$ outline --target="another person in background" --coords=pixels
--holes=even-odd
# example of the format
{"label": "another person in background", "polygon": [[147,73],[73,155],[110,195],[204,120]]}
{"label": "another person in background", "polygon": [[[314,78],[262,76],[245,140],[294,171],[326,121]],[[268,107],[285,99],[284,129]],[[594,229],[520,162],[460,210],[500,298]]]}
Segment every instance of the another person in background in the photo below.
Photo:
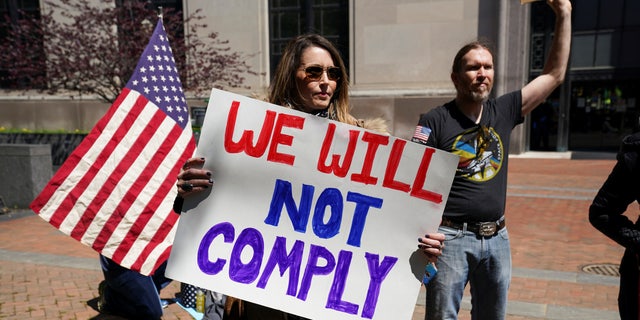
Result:
{"label": "another person in background", "polygon": [[532,129],[530,149],[533,150],[543,150],[545,151],[550,150],[549,137],[553,120],[554,112],[553,106],[549,101],[545,101],[538,107],[533,110],[531,114],[531,123]]}
{"label": "another person in background", "polygon": [[155,271],[153,275],[147,276],[121,266],[112,260],[100,254],[100,261],[105,280],[99,284],[99,293],[98,310],[102,313],[115,315],[131,319],[161,319],[163,313],[163,309],[168,305],[168,301],[160,299],[159,292],[172,281],[164,275],[167,263],[166,261]]}
{"label": "another person in background", "polygon": [[[283,53],[281,60],[276,70],[269,92],[268,101],[282,106],[318,116],[369,129],[375,130],[382,133],[387,133],[387,127],[383,119],[360,120],[351,115],[349,110],[348,79],[346,69],[338,51],[331,42],[319,35],[310,34],[297,37],[290,42]],[[186,162],[185,169],[178,177],[177,183],[179,195],[184,198],[195,192],[200,192],[212,186],[211,172],[200,169],[206,159],[194,158]],[[242,301],[242,307],[226,305],[232,309],[223,319],[270,319],[281,319],[285,320],[300,319],[300,317],[252,303],[247,301]],[[431,261],[435,261],[440,254],[444,235],[434,234],[420,238],[420,246]]]}
{"label": "another person in background", "polygon": [[621,320],[640,320],[639,300],[640,300],[640,218],[634,223],[624,214],[630,204],[640,200],[640,131],[624,138],[617,156],[617,162],[591,204],[589,211],[589,221],[598,230],[625,248],[625,252],[622,258],[620,266],[620,284],[618,300],[618,304]]}
{"label": "another person in background", "polygon": [[480,42],[473,42],[462,47],[453,60],[451,78],[457,93],[455,99],[420,116],[412,141],[424,144],[459,155],[460,159],[439,230],[446,235],[445,243],[447,248],[437,260],[438,275],[427,285],[426,319],[457,319],[465,287],[470,282],[472,304],[471,317],[475,320],[503,320],[506,315],[507,294],[511,277],[511,252],[504,214],[505,210],[510,135],[513,128],[523,121],[523,117],[544,101],[564,80],[570,51],[571,33],[571,3],[567,0],[546,0],[557,16],[552,46],[542,73],[521,89],[496,98],[489,98],[494,81],[494,66],[493,55],[487,45]]}

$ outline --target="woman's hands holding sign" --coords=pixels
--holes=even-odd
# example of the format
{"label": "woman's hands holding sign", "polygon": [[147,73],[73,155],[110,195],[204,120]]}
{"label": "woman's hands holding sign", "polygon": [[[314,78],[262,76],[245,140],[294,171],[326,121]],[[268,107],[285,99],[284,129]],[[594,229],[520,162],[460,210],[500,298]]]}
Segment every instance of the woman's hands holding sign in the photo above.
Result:
{"label": "woman's hands holding sign", "polygon": [[176,185],[178,190],[178,195],[183,198],[194,193],[200,192],[213,186],[214,181],[213,180],[211,171],[201,169],[204,164],[205,160],[204,158],[191,158],[187,160],[178,176]]}

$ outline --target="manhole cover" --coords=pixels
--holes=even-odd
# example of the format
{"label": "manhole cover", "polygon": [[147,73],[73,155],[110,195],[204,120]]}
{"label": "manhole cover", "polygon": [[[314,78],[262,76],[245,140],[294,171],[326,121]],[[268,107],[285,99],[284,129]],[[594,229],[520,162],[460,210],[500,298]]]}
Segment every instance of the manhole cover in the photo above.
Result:
{"label": "manhole cover", "polygon": [[620,277],[619,270],[619,264],[591,264],[590,265],[586,265],[582,267],[582,271],[588,273],[592,274],[609,276],[613,276]]}

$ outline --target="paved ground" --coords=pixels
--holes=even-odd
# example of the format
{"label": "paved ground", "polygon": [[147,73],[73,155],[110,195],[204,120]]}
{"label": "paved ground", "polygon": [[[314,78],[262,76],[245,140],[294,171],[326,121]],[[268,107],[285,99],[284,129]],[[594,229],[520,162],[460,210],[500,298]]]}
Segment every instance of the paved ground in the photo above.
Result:
{"label": "paved ground", "polygon": [[[617,306],[618,277],[609,275],[600,275],[584,272],[583,267],[593,265],[618,264],[624,250],[589,225],[587,218],[588,208],[596,192],[614,164],[613,160],[578,160],[511,157],[507,207],[507,222],[512,243],[514,274],[509,295],[508,319],[521,320],[548,319],[618,319]],[[95,252],[66,236],[29,211],[15,211],[8,215],[0,215],[0,319],[111,319],[99,314],[95,309],[98,284],[102,277]],[[190,315],[173,303],[165,311],[164,319],[192,319]],[[421,294],[416,304],[413,320],[424,319],[424,298]],[[179,289],[179,284],[175,282],[162,292],[163,297],[172,298]],[[463,308],[460,313],[460,319],[469,319],[469,297],[465,296]],[[629,215],[638,217],[638,205],[631,205]],[[595,268],[614,273],[616,269]]]}

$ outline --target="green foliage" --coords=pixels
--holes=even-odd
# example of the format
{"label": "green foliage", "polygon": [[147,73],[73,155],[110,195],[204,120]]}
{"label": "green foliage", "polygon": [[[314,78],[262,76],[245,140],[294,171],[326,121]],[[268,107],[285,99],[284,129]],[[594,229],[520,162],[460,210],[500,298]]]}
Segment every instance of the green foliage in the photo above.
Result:
{"label": "green foliage", "polygon": [[33,130],[25,128],[10,128],[0,127],[0,134],[88,134],[88,131],[78,129],[72,130],[61,129],[55,130]]}

